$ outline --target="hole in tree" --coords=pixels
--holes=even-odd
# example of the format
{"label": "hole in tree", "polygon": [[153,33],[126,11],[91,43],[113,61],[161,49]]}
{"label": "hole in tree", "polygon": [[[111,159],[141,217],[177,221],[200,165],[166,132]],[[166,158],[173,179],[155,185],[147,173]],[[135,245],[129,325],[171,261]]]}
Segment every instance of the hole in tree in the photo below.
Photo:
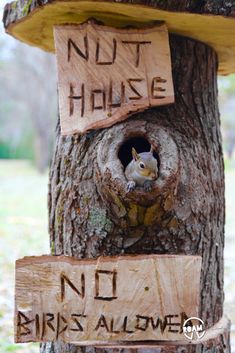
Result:
{"label": "hole in tree", "polygon": [[[120,148],[118,154],[118,156],[125,169],[129,163],[132,159],[132,155],[131,151],[133,146],[136,149],[137,153],[145,152],[149,152],[151,147],[151,146],[147,139],[143,138],[145,137],[135,137],[131,138],[124,142]],[[157,157],[155,153],[154,152],[154,156],[157,160]]]}

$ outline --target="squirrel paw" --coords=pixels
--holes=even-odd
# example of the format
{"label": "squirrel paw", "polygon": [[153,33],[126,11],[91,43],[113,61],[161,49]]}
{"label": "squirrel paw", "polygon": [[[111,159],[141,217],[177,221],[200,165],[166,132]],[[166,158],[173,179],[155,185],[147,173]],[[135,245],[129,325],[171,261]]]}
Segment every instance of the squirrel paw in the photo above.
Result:
{"label": "squirrel paw", "polygon": [[134,190],[136,186],[136,185],[135,181],[129,181],[127,184],[127,192],[130,192]]}
{"label": "squirrel paw", "polygon": [[143,185],[143,187],[145,191],[150,192],[152,190],[153,186],[153,185],[152,181],[148,180],[146,180]]}

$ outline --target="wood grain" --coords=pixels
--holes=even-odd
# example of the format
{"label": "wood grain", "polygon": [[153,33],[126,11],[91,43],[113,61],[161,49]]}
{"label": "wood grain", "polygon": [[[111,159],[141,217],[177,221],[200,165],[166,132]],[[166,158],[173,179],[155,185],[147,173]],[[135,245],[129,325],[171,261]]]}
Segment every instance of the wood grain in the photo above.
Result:
{"label": "wood grain", "polygon": [[59,103],[62,134],[66,135],[78,132],[83,133],[90,129],[96,129],[110,126],[125,119],[132,114],[152,106],[166,105],[174,102],[174,93],[172,79],[170,54],[167,27],[163,24],[147,29],[116,29],[89,23],[78,26],[56,26],[54,30],[58,71]]}
{"label": "wood grain", "polygon": [[183,340],[182,325],[186,318],[198,315],[201,260],[200,256],[152,255],[140,255],[138,256],[101,257],[96,260],[76,260],[70,257],[60,256],[49,256],[31,257],[16,261],[15,342],[39,341],[44,342],[57,340],[81,345],[98,343],[103,344],[109,343],[116,344],[121,341],[172,340]]}

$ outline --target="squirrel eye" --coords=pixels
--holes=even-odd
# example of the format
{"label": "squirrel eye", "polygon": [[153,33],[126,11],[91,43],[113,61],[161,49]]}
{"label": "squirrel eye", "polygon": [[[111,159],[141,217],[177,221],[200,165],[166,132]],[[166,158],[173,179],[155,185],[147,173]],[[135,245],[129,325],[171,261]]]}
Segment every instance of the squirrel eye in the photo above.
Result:
{"label": "squirrel eye", "polygon": [[145,167],[144,163],[141,162],[139,165],[141,169],[144,169]]}

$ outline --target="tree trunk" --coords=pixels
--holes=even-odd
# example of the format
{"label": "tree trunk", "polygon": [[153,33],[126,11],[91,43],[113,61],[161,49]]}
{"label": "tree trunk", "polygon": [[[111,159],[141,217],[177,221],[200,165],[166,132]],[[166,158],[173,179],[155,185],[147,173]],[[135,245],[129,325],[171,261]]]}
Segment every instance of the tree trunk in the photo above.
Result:
{"label": "tree trunk", "polygon": [[[203,260],[201,278],[201,304],[199,317],[203,319],[208,329],[222,317],[223,309],[223,258],[224,236],[224,177],[219,114],[217,100],[217,54],[207,45],[187,38],[170,35],[170,42],[176,103],[171,105],[147,110],[109,128],[91,132],[82,136],[62,137],[58,129],[55,155],[51,166],[49,200],[49,225],[52,253],[57,255],[65,254],[80,258],[90,258],[102,255],[133,254],[176,254],[201,255]],[[131,147],[134,146],[138,152],[149,150],[150,143],[155,147],[159,166],[159,176],[151,193],[139,189],[127,194],[124,170],[131,158]],[[229,351],[228,337],[227,333],[218,337],[208,347],[202,344],[185,346],[175,345],[162,345],[152,350],[158,352],[182,352],[211,352],[216,349],[222,352]],[[106,350],[91,348],[83,348],[57,343],[41,345],[41,353],[71,353],[96,350],[102,353]],[[142,353],[148,350],[138,349]],[[125,353],[132,350],[125,348]]]}

